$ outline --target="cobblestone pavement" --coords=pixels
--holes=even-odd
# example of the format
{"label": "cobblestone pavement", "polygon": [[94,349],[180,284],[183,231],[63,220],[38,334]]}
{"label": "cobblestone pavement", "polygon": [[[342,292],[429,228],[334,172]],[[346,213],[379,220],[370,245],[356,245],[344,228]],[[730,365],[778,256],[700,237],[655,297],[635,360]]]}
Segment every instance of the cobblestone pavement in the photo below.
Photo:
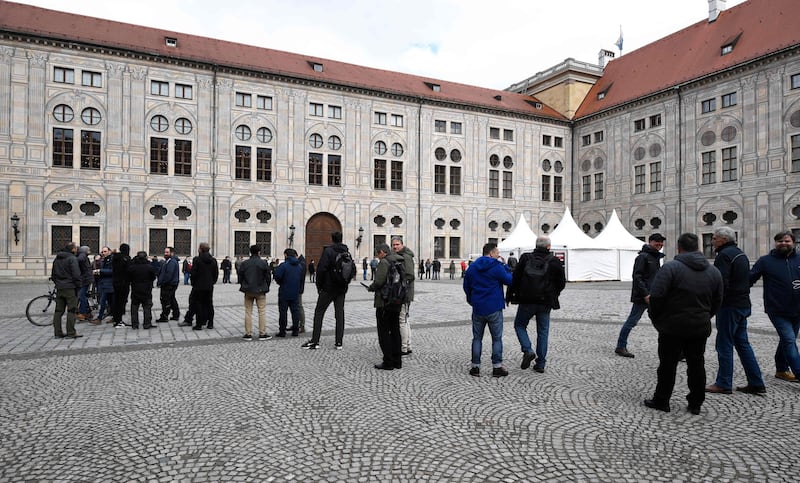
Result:
{"label": "cobblestone pavement", "polygon": [[[795,463],[800,385],[774,379],[773,353],[778,339],[761,309],[760,289],[756,287],[750,336],[765,375],[767,396],[709,395],[699,417],[685,412],[685,374],[679,373],[670,413],[652,411],[641,404],[655,388],[656,333],[646,318],[632,333],[629,346],[637,358],[623,359],[612,354],[618,330],[630,307],[628,282],[570,284],[562,297],[563,310],[553,312],[547,373],[519,370],[520,354],[512,324],[515,307],[506,310],[505,355],[510,377],[490,378],[489,338],[484,339],[483,378],[467,376],[471,333],[459,281],[419,282],[413,311],[413,354],[405,358],[403,370],[383,372],[372,369],[379,357],[370,295],[354,283],[348,296],[344,350],[332,350],[332,310],[327,316],[320,351],[300,350],[301,338],[243,342],[241,297],[235,285],[219,286],[215,294],[217,313],[214,330],[193,331],[169,322],[149,331],[78,324],[85,337],[74,341],[52,340],[52,329],[31,326],[22,314],[27,299],[43,291],[43,284],[0,284],[0,395],[3,443],[0,447],[0,481],[245,481],[408,481],[412,480],[491,481],[800,481],[800,468]],[[276,331],[275,294],[269,295],[268,331]],[[709,380],[717,366],[711,337],[706,353]],[[309,285],[305,305],[309,328],[316,293]],[[735,382],[746,383],[737,361]],[[184,302],[189,290],[182,285],[178,299]]]}

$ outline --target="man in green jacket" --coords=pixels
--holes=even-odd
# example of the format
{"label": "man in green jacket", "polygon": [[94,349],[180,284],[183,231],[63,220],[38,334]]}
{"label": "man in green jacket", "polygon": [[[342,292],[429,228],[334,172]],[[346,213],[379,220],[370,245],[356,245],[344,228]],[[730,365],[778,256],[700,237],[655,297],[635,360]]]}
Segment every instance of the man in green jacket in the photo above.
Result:
{"label": "man in green jacket", "polygon": [[367,290],[375,292],[374,301],[374,306],[376,310],[376,316],[379,344],[383,354],[383,360],[380,364],[376,364],[375,368],[381,370],[390,370],[402,368],[401,352],[400,319],[401,309],[407,304],[391,304],[383,299],[381,289],[387,282],[390,270],[390,264],[396,262],[403,262],[404,258],[395,252],[393,253],[387,244],[383,243],[376,247],[377,256],[380,260],[376,270],[374,280]]}

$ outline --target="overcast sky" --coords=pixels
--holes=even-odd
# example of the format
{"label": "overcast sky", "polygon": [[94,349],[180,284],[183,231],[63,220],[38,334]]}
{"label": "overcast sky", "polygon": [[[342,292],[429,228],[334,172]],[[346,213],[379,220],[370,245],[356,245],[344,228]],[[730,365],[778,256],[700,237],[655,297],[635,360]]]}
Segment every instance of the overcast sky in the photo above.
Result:
{"label": "overcast sky", "polygon": [[[25,3],[65,11],[303,54],[378,68],[491,88],[502,89],[569,58],[596,64],[601,47],[619,53],[615,44],[622,28],[624,54],[708,17],[708,0],[321,0],[236,0],[232,1],[186,0],[16,0]],[[727,9],[739,4],[745,0],[726,0]]]}

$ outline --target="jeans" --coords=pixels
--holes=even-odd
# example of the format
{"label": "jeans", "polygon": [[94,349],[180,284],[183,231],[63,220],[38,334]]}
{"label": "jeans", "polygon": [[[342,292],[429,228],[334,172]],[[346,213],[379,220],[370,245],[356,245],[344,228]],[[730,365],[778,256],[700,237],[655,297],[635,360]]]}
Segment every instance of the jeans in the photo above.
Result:
{"label": "jeans", "polygon": [[633,328],[637,325],[642,316],[649,306],[644,304],[633,303],[630,313],[627,319],[624,323],[620,331],[616,349],[626,349],[628,337]]}
{"label": "jeans", "polygon": [[78,313],[83,314],[89,314],[88,293],[89,285],[83,285],[79,291],[79,308]]}
{"label": "jeans", "polygon": [[113,298],[114,294],[113,290],[111,291],[100,291],[99,309],[99,313],[97,319],[102,321],[105,315],[105,311],[108,309],[110,313],[113,303]]}
{"label": "jeans", "polygon": [[492,340],[492,351],[491,360],[494,368],[502,367],[502,357],[503,347],[502,343],[503,323],[503,317],[502,310],[497,311],[486,315],[479,316],[473,313],[472,318],[472,330],[473,334],[472,345],[472,367],[479,367],[482,350],[482,341],[486,326],[489,325],[489,330]]}
{"label": "jeans", "polygon": [[543,304],[519,304],[514,323],[515,331],[523,352],[528,353],[534,352],[532,348],[530,339],[528,335],[527,329],[530,319],[535,316],[537,328],[536,357],[536,367],[544,369],[546,362],[546,358],[548,349],[549,329],[551,306]]}
{"label": "jeans", "polygon": [[751,312],[751,308],[737,308],[723,305],[716,314],[716,345],[719,367],[716,379],[716,385],[725,389],[732,389],[733,383],[733,351],[735,347],[741,361],[747,380],[748,385],[752,386],[763,387],[764,384],[759,366],[752,348],[749,342],[747,332],[747,318]]}
{"label": "jeans", "polygon": [[797,348],[796,341],[800,327],[800,317],[791,317],[777,316],[768,314],[769,318],[776,330],[780,339],[779,343],[775,356],[776,370],[779,372],[786,372],[790,369],[796,375],[800,375],[800,355]]}
{"label": "jeans", "polygon": [[299,299],[288,300],[279,297],[278,301],[279,317],[279,334],[285,335],[288,323],[288,311],[291,311],[292,317],[292,321],[291,332],[293,336],[298,335],[300,326],[301,317],[299,307]]}
{"label": "jeans", "polygon": [[682,353],[685,357],[687,366],[687,384],[690,392],[686,397],[689,408],[700,408],[704,402],[706,377],[704,362],[704,354],[707,337],[691,338],[684,338],[659,334],[658,341],[658,347],[659,365],[657,371],[657,384],[652,401],[659,405],[668,405],[674,388],[677,367]]}
{"label": "jeans", "polygon": [[190,276],[190,272],[184,272],[183,276],[184,280],[184,285],[188,285],[189,284]]}

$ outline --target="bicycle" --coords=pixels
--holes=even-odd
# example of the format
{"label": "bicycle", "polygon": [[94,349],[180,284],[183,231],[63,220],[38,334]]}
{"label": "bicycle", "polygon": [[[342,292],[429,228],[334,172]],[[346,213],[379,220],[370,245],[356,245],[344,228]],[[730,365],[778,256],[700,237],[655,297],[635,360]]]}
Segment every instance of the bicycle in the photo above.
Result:
{"label": "bicycle", "polygon": [[[26,316],[30,323],[37,326],[48,326],[53,324],[53,315],[55,308],[55,302],[57,290],[53,284],[51,279],[48,279],[48,293],[45,295],[41,295],[34,298],[27,304],[26,311]],[[89,301],[89,306],[90,310],[96,310],[99,304],[96,292],[92,291],[87,297]],[[76,318],[76,323],[85,322]]]}

